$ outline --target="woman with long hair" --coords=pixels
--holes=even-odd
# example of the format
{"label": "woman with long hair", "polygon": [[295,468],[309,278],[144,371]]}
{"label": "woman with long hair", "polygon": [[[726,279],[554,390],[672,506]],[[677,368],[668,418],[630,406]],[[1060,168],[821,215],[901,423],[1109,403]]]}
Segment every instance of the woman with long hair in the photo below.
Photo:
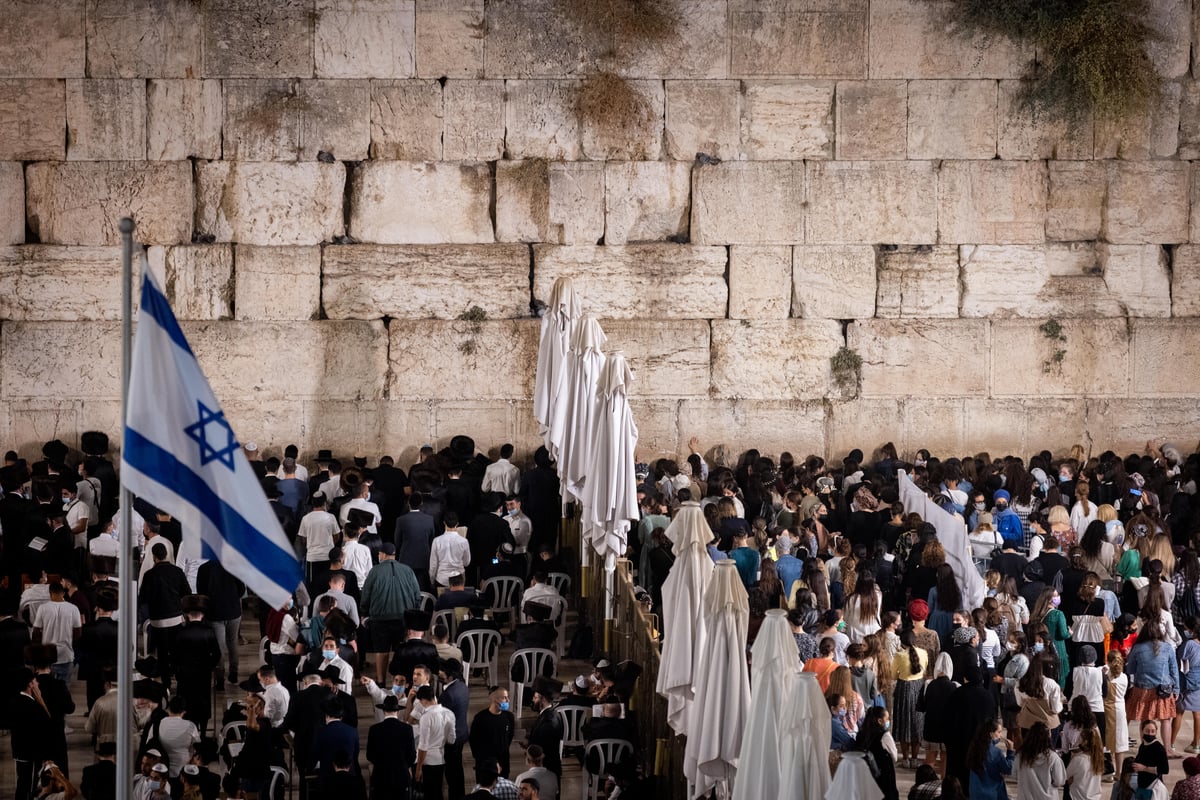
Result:
{"label": "woman with long hair", "polygon": [[1175,589],[1173,609],[1183,617],[1200,616],[1200,557],[1194,549],[1188,548],[1182,553],[1177,570],[1172,574],[1171,579]]}
{"label": "woman with long hair", "polygon": [[899,794],[896,780],[895,763],[890,753],[884,744],[884,737],[890,726],[890,718],[886,709],[874,706],[867,711],[857,736],[855,748],[869,754],[875,762],[872,774],[883,796],[883,800],[899,800]]}
{"label": "woman with long hair", "polygon": [[839,666],[831,673],[826,693],[833,693],[837,694],[845,699],[848,713],[845,723],[847,730],[852,734],[857,734],[860,724],[866,713],[867,706],[864,700],[854,688],[851,670],[845,666]]}
{"label": "woman with long hair", "polygon": [[857,577],[853,592],[847,595],[844,613],[847,628],[846,632],[852,643],[861,642],[866,635],[873,634],[881,628],[882,593],[876,586],[873,573],[865,568]]}
{"label": "woman with long hair", "polygon": [[936,568],[936,585],[929,590],[927,601],[930,612],[926,625],[940,636],[942,649],[950,647],[950,636],[953,629],[953,616],[963,605],[962,596],[952,567],[944,562]]}
{"label": "woman with long hair", "polygon": [[1072,605],[1072,612],[1070,630],[1071,640],[1072,666],[1078,666],[1079,662],[1078,653],[1083,646],[1090,644],[1099,655],[1105,652],[1104,644],[1106,635],[1105,624],[1107,620],[1103,600],[1098,597],[1100,582],[1097,574],[1089,572],[1079,587],[1075,601]]}
{"label": "woman with long hair", "polygon": [[969,795],[972,800],[1006,800],[1005,776],[1011,775],[1015,753],[1012,742],[1006,739],[1005,730],[994,720],[983,723],[978,729],[967,752],[966,761],[969,772]]}
{"label": "woman with long hair", "polygon": [[1065,687],[1069,668],[1066,646],[1066,642],[1071,636],[1067,625],[1065,616],[1059,608],[1061,601],[1059,594],[1053,587],[1048,587],[1041,593],[1031,613],[1031,622],[1045,626],[1048,636],[1047,642],[1053,645],[1059,664],[1059,675],[1058,679],[1060,687]]}
{"label": "woman with long hair", "polygon": [[1148,563],[1150,570],[1143,601],[1137,617],[1144,622],[1157,622],[1162,631],[1165,641],[1174,647],[1182,643],[1182,638],[1174,624],[1174,618],[1170,611],[1170,603],[1165,592],[1165,587],[1170,585],[1173,593],[1174,585],[1162,583],[1161,571],[1154,560]]}
{"label": "woman with long hair", "polygon": [[1018,797],[1024,800],[1060,800],[1062,787],[1066,784],[1066,771],[1061,759],[1053,750],[1050,732],[1045,723],[1037,722],[1026,733],[1018,750],[1014,766],[1017,775]]}
{"label": "woman with long hair", "polygon": [[802,570],[801,581],[812,593],[816,608],[819,612],[823,613],[832,609],[829,588],[829,582],[824,561],[820,558],[814,556],[806,561]]}
{"label": "woman with long hair", "polygon": [[912,630],[906,629],[900,633],[901,649],[892,660],[892,667],[896,678],[893,703],[895,725],[892,732],[899,748],[903,766],[915,769],[924,727],[924,714],[917,708],[924,685],[924,677],[929,661],[927,652],[914,645]]}
{"label": "woman with long hair", "polygon": [[1083,555],[1083,567],[1091,572],[1095,572],[1101,580],[1111,580],[1116,557],[1116,550],[1113,544],[1107,540],[1105,524],[1097,519],[1089,523],[1081,535],[1080,548]]}
{"label": "woman with long hair", "polygon": [[[1181,732],[1184,711],[1192,714],[1193,729],[1191,743],[1183,751],[1190,753],[1200,753],[1200,645],[1195,638],[1200,632],[1200,619],[1193,615],[1185,617],[1182,621],[1184,643],[1178,649],[1178,658],[1180,665],[1181,694],[1177,706],[1179,721],[1175,731],[1176,737]],[[1174,750],[1174,740],[1168,740],[1167,744]]]}
{"label": "woman with long hair", "polygon": [[1094,800],[1100,797],[1101,777],[1104,770],[1104,760],[1102,738],[1097,728],[1093,726],[1081,730],[1077,742],[1069,751],[1070,757],[1066,771],[1068,788],[1066,797],[1070,800]]}
{"label": "woman with long hair", "polygon": [[1048,730],[1055,730],[1059,724],[1058,716],[1063,710],[1063,692],[1056,680],[1046,673],[1056,672],[1055,663],[1043,655],[1036,655],[1031,657],[1028,669],[1019,680],[1015,692],[1015,698],[1020,708],[1017,717],[1017,724],[1023,735],[1038,723],[1044,724]]}
{"label": "woman with long hair", "polygon": [[1119,651],[1111,650],[1107,657],[1107,674],[1109,681],[1109,688],[1104,700],[1105,714],[1106,747],[1113,756],[1116,774],[1120,774],[1125,754],[1129,751],[1128,724],[1125,701],[1130,679],[1125,673],[1125,660]]}
{"label": "woman with long hair", "polygon": [[[1126,708],[1128,718],[1132,721],[1158,721],[1161,725],[1164,743],[1173,742],[1172,723],[1176,714],[1176,703],[1180,690],[1180,678],[1174,648],[1166,642],[1161,625],[1156,621],[1145,621],[1142,626],[1126,663],[1126,673],[1131,677],[1131,686],[1127,689]],[[1171,750],[1168,755],[1176,756]]]}
{"label": "woman with long hair", "polygon": [[775,561],[764,557],[760,562],[760,569],[758,587],[767,599],[769,608],[780,608],[783,597],[783,585],[777,573]]}
{"label": "woman with long hair", "polygon": [[1075,486],[1074,495],[1075,501],[1070,513],[1069,519],[1073,530],[1078,538],[1082,538],[1090,523],[1096,520],[1097,512],[1097,506],[1089,501],[1090,485],[1085,481],[1081,480]]}
{"label": "woman with long hair", "polygon": [[874,670],[878,689],[884,697],[889,711],[893,708],[893,701],[896,678],[896,674],[893,665],[894,656],[889,653],[887,644],[886,635],[882,630],[866,637],[863,643],[865,654],[862,665]]}

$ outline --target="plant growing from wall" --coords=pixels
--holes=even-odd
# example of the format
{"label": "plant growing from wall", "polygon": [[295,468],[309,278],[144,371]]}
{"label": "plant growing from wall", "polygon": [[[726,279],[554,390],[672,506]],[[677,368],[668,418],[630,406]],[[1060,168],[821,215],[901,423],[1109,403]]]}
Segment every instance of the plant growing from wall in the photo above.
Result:
{"label": "plant growing from wall", "polygon": [[467,336],[458,346],[459,353],[469,356],[474,355],[478,350],[478,337],[482,330],[482,323],[488,319],[487,311],[476,304],[469,309],[460,314],[457,319],[466,323],[465,327]]}
{"label": "plant growing from wall", "polygon": [[1042,370],[1045,375],[1062,375],[1062,365],[1065,359],[1067,339],[1060,323],[1057,319],[1051,318],[1039,326],[1039,330],[1053,349],[1049,356],[1042,362]]}
{"label": "plant growing from wall", "polygon": [[831,371],[835,384],[844,395],[856,396],[861,382],[862,358],[854,349],[843,346],[830,358]]}
{"label": "plant growing from wall", "polygon": [[995,37],[1005,37],[1034,46],[1036,56],[1026,73],[1020,99],[1036,109],[1069,122],[1083,122],[1089,115],[1114,121],[1147,110],[1160,91],[1162,81],[1147,53],[1147,46],[1160,38],[1150,22],[1150,0],[953,0],[949,5],[951,20],[962,35],[983,35],[983,47],[991,46]]}

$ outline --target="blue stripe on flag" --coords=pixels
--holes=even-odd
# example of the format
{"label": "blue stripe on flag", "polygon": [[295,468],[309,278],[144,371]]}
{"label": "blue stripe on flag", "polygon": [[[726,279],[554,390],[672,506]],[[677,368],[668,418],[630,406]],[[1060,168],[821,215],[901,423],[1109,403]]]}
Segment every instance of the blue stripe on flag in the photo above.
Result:
{"label": "blue stripe on flag", "polygon": [[[293,591],[301,580],[301,572],[295,554],[280,548],[220,497],[207,482],[169,452],[143,436],[131,427],[126,427],[124,460],[140,472],[192,503],[223,534],[228,545],[245,557],[261,573],[289,593]],[[212,553],[206,540],[205,550]]]}
{"label": "blue stripe on flag", "polygon": [[147,277],[143,281],[143,287],[140,305],[141,312],[146,314],[155,320],[164,330],[175,344],[189,354],[194,355],[165,296],[158,289],[154,282]]}

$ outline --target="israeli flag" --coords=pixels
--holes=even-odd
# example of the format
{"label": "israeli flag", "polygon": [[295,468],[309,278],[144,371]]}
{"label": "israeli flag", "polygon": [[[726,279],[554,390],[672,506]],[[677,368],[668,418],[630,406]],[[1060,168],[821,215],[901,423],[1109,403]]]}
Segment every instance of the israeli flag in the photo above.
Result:
{"label": "israeli flag", "polygon": [[179,520],[184,533],[179,560],[191,554],[217,561],[272,607],[278,608],[288,599],[301,581],[301,567],[155,277],[144,269],[139,319],[132,359],[122,457],[122,481],[130,491]]}

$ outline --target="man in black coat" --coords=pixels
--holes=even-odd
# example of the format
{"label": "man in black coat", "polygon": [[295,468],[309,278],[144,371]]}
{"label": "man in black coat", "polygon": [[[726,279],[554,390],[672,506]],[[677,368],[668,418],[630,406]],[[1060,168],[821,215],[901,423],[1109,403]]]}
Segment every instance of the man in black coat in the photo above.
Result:
{"label": "man in black coat", "polygon": [[964,674],[964,683],[950,695],[949,705],[957,711],[947,719],[946,775],[958,778],[961,783],[969,781],[969,772],[966,762],[967,751],[980,725],[995,718],[996,706],[992,694],[982,683],[982,676],[978,665],[968,666]]}
{"label": "man in black coat", "polygon": [[393,531],[398,517],[402,515],[405,505],[405,489],[410,483],[403,469],[396,467],[391,456],[384,455],[380,458],[378,467],[370,471],[373,492],[378,490],[386,500],[380,507],[382,519],[379,530],[383,532]]}
{"label": "man in black coat", "polygon": [[295,757],[300,778],[300,795],[302,800],[306,800],[308,793],[308,782],[304,777],[314,770],[317,760],[313,750],[316,733],[325,723],[324,705],[332,694],[331,690],[321,682],[320,676],[314,671],[307,671],[301,678],[301,688],[290,704],[284,721],[283,728],[292,732]]}
{"label": "man in black coat", "polygon": [[169,560],[166,545],[155,543],[150,550],[155,565],[147,571],[140,584],[138,595],[139,606],[146,608],[151,628],[151,639],[154,643],[164,687],[169,687],[174,664],[173,651],[174,642],[183,622],[182,598],[190,594],[191,590],[183,571]]}
{"label": "man in black coat", "polygon": [[467,585],[479,586],[479,567],[495,558],[502,544],[515,544],[510,527],[502,516],[504,509],[504,496],[499,493],[490,493],[483,499],[483,510],[469,521],[467,537],[470,545],[471,561],[467,568]]}
{"label": "man in black coat", "polygon": [[87,800],[115,800],[116,794],[116,742],[103,742],[98,745],[96,751],[97,761],[83,769],[80,789]]}
{"label": "man in black coat", "polygon": [[208,606],[205,616],[206,621],[212,628],[221,650],[221,658],[226,668],[226,676],[221,675],[220,663],[214,671],[213,684],[218,690],[224,687],[223,677],[227,676],[229,683],[239,683],[238,641],[242,614],[241,598],[245,591],[245,585],[227,571],[219,561],[212,559],[199,566],[197,574],[197,594],[208,597]]}
{"label": "man in black coat", "polygon": [[562,767],[560,748],[564,733],[563,722],[554,709],[554,698],[562,686],[561,682],[551,678],[540,677],[534,683],[533,705],[538,712],[538,716],[528,731],[526,746],[536,744],[542,748],[545,755],[544,767],[561,779]]}
{"label": "man in black coat", "polygon": [[425,665],[434,671],[440,661],[436,647],[432,644],[424,641],[423,636],[428,629],[431,619],[430,615],[420,611],[410,610],[405,612],[404,618],[407,631],[407,639],[395,648],[389,667],[389,675],[403,675],[410,686],[412,682],[412,670],[418,665]]}
{"label": "man in black coat", "polygon": [[370,787],[370,800],[383,800],[405,796],[412,781],[412,769],[416,759],[416,753],[413,728],[399,720],[401,708],[395,695],[389,695],[375,707],[383,713],[383,720],[369,727],[366,751],[367,760],[372,765]]}
{"label": "man in black coat", "polygon": [[80,638],[75,648],[79,665],[79,677],[86,681],[86,699],[89,712],[97,699],[104,694],[104,673],[106,669],[116,669],[118,653],[118,623],[111,617],[117,606],[116,595],[109,593],[102,593],[97,596],[95,620],[84,624]]}
{"label": "man in black coat", "polygon": [[212,715],[211,693],[210,689],[213,670],[219,665],[221,656],[220,648],[212,627],[204,621],[207,599],[202,595],[189,595],[182,602],[187,622],[178,630],[173,647],[174,665],[178,681],[178,692],[186,701],[185,717],[203,731]]}
{"label": "man in black coat", "polygon": [[11,702],[11,748],[16,767],[16,797],[22,800],[31,796],[35,777],[40,770],[43,762],[55,758],[54,731],[56,724],[60,739],[63,731],[63,719],[54,720],[41,694],[39,682],[32,670],[23,667],[16,676],[19,692]]}

